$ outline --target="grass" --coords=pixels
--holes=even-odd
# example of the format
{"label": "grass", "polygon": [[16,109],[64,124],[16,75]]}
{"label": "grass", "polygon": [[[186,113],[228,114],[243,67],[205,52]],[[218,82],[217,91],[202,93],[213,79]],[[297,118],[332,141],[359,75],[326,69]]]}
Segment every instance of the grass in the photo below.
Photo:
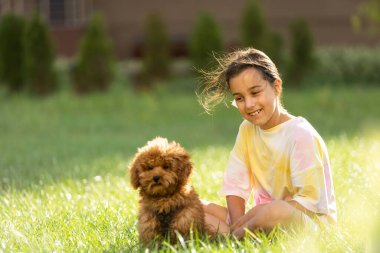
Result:
{"label": "grass", "polygon": [[[117,87],[107,94],[95,94],[84,97],[77,97],[66,91],[41,99],[33,98],[22,95],[9,97],[0,91],[0,252],[60,252],[64,251],[107,252],[136,252],[145,251],[138,244],[138,235],[136,230],[137,194],[130,186],[126,168],[137,148],[153,137],[160,135],[179,142],[191,152],[195,168],[193,182],[201,197],[224,205],[224,200],[217,195],[229,152],[233,144],[241,119],[235,109],[220,107],[212,116],[204,114],[192,93],[161,89],[154,93],[133,94],[128,89]],[[203,239],[195,239],[176,246],[166,245],[160,252],[263,252],[364,252],[376,247],[373,243],[379,227],[380,188],[377,183],[380,173],[380,112],[378,100],[380,89],[372,88],[366,90],[358,88],[342,89],[321,88],[317,90],[285,90],[284,105],[292,114],[305,116],[324,137],[330,153],[339,214],[339,224],[322,231],[296,233],[279,231],[267,236],[259,235],[257,239],[248,238],[241,242],[230,238],[215,242],[209,242]]]}

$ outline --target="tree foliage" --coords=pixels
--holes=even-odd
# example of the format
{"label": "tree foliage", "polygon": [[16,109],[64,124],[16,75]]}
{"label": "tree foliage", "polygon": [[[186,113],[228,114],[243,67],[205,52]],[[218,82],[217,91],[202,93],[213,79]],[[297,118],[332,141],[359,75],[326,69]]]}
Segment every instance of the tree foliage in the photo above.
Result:
{"label": "tree foliage", "polygon": [[357,9],[355,13],[351,18],[351,22],[355,30],[360,31],[364,31],[370,34],[371,35],[379,34],[380,32],[380,0],[368,0],[365,2],[360,4]]}
{"label": "tree foliage", "polygon": [[281,68],[283,66],[284,62],[284,43],[283,38],[279,33],[273,32],[268,32],[266,36],[266,43],[263,50],[264,50],[266,54],[270,57],[277,67]]}
{"label": "tree foliage", "polygon": [[240,42],[241,46],[246,47],[253,47],[261,50],[265,50],[266,36],[267,36],[266,29],[267,29],[265,20],[263,12],[257,0],[249,0],[246,6],[243,11],[240,25],[241,29],[240,36],[241,34]]}
{"label": "tree foliage", "polygon": [[9,90],[14,91],[19,91],[23,88],[24,84],[24,65],[23,58],[24,54],[23,39],[22,41],[25,22],[22,18],[13,14],[7,14],[1,18],[0,23],[0,77],[1,81],[8,86]]}
{"label": "tree foliage", "polygon": [[94,91],[104,91],[108,89],[113,79],[114,75],[113,69],[114,67],[114,59],[112,46],[108,36],[106,33],[103,19],[99,14],[95,14],[91,19],[81,43],[76,65],[74,69],[74,87],[77,93],[86,93]]}
{"label": "tree foliage", "polygon": [[300,84],[304,78],[315,66],[315,52],[313,36],[311,30],[307,21],[303,18],[299,18],[292,21],[290,25],[291,40],[290,57],[290,62],[288,72],[288,78],[295,84]]}
{"label": "tree foliage", "polygon": [[190,56],[192,61],[194,65],[197,69],[207,69],[212,67],[215,63],[213,53],[217,53],[221,52],[224,48],[222,35],[219,27],[212,17],[207,13],[203,12],[199,16],[192,33],[190,44]]}
{"label": "tree foliage", "polygon": [[144,78],[147,82],[151,82],[157,79],[163,79],[169,76],[170,68],[170,48],[168,35],[166,29],[165,23],[159,15],[155,14],[151,14],[147,16],[145,22],[144,33],[143,56],[143,74]]}
{"label": "tree foliage", "polygon": [[282,36],[278,33],[271,31],[269,27],[266,23],[264,12],[260,6],[260,2],[257,0],[249,0],[243,11],[241,16],[240,29],[240,46],[245,47],[253,47],[263,51],[270,57],[275,64],[279,66],[283,64],[283,41]]}
{"label": "tree foliage", "polygon": [[25,76],[29,91],[34,94],[41,95],[45,95],[52,92],[56,87],[56,74],[54,68],[54,64],[55,56],[53,44],[47,27],[42,18],[36,11],[33,15],[31,20],[26,25],[24,37],[24,48]]}

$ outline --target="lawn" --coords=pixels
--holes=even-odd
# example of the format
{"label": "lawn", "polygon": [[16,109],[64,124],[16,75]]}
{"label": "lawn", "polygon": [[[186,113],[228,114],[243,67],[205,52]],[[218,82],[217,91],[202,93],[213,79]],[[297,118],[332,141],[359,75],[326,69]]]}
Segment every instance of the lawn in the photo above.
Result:
{"label": "lawn", "polygon": [[[185,93],[180,90],[163,88],[153,93],[142,93],[136,94],[125,88],[116,87],[108,93],[78,97],[66,91],[42,99],[21,95],[8,97],[4,92],[0,92],[0,252],[62,252],[73,251],[96,252],[136,252],[145,251],[138,244],[138,235],[136,229],[137,203],[137,193],[131,188],[126,168],[138,147],[144,145],[147,140],[159,135],[179,142],[191,152],[194,165],[193,182],[200,196],[211,201],[223,204],[224,200],[217,195],[226,162],[241,120],[235,108],[222,106],[212,115],[205,114],[197,103],[195,93]],[[238,241],[230,238],[214,242],[201,239],[194,239],[176,246],[165,245],[161,252],[263,252],[364,252],[370,250],[379,234],[379,226],[380,187],[377,182],[380,175],[380,88],[353,88],[341,89],[324,88],[309,90],[284,90],[284,104],[290,113],[306,117],[325,139],[330,155],[340,220],[337,225],[321,231],[295,233],[279,231],[268,236]]]}

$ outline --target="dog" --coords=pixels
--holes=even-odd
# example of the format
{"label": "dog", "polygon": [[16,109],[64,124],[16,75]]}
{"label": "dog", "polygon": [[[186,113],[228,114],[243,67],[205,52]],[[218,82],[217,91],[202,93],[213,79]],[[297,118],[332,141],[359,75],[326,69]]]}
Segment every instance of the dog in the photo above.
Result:
{"label": "dog", "polygon": [[148,142],[144,147],[140,148],[129,166],[130,176],[130,181],[133,187],[139,191],[139,203],[138,226],[139,239],[145,247],[154,241],[162,241],[166,239],[171,243],[177,242],[177,232],[185,239],[189,238],[191,230],[196,231],[202,234],[206,233],[205,218],[204,210],[198,195],[190,183],[190,177],[193,168],[190,158],[190,154],[179,144],[175,142],[170,142],[165,138],[158,137]]}

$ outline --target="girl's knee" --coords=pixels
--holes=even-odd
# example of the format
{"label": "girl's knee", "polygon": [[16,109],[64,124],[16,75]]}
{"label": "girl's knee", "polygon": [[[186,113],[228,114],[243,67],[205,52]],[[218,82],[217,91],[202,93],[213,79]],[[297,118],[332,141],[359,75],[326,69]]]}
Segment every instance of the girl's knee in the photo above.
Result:
{"label": "girl's knee", "polygon": [[283,220],[283,221],[291,219],[294,215],[294,212],[298,210],[285,201],[281,200],[274,200],[268,205],[268,209],[265,211],[269,213],[269,215],[275,219]]}
{"label": "girl's knee", "polygon": [[210,202],[203,200],[201,200],[202,205],[205,212],[208,213],[212,214],[216,213],[227,212],[227,208],[223,206]]}
{"label": "girl's knee", "polygon": [[205,214],[209,214],[216,217],[224,222],[226,221],[227,217],[227,208],[223,206],[213,203],[203,200],[201,200],[201,201]]}
{"label": "girl's knee", "polygon": [[212,213],[212,209],[210,205],[211,205],[211,203],[205,200],[201,200],[201,201],[203,208],[204,212],[207,213]]}
{"label": "girl's knee", "polygon": [[219,233],[220,234],[226,235],[229,231],[229,227],[225,222],[221,220],[217,217],[207,213],[205,215],[206,228],[207,232],[212,235]]}

